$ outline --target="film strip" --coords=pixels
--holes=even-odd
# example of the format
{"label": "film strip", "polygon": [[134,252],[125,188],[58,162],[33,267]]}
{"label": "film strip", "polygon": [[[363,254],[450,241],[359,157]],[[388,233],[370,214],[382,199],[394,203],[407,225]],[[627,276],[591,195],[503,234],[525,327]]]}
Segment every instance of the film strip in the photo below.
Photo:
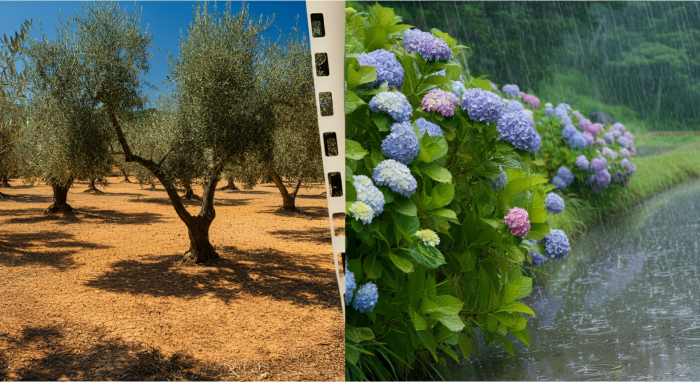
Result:
{"label": "film strip", "polygon": [[345,1],[306,1],[307,19],[309,24],[311,57],[314,70],[314,81],[317,105],[319,132],[321,141],[323,164],[326,181],[326,189],[332,240],[334,262],[341,300],[341,305],[345,317],[345,285],[344,268],[345,246],[345,196],[344,192],[345,178],[345,115],[344,106],[345,88],[344,71],[345,27]]}

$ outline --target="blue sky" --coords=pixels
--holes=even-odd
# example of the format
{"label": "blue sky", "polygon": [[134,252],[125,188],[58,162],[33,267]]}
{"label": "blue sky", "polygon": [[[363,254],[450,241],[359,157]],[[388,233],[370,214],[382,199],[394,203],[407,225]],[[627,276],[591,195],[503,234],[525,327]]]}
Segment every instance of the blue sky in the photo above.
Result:
{"label": "blue sky", "polygon": [[[148,82],[158,87],[158,91],[149,91],[150,100],[156,100],[168,73],[167,57],[166,51],[177,57],[181,30],[184,34],[193,17],[192,8],[198,2],[190,1],[138,1],[136,7],[142,7],[142,28],[148,26],[149,33],[153,36],[152,45],[156,48],[153,52],[152,67],[146,78]],[[0,37],[5,33],[8,37],[19,30],[23,21],[33,18],[35,26],[30,36],[41,39],[41,33],[38,26],[40,21],[48,38],[55,38],[55,25],[58,21],[59,8],[63,19],[74,16],[76,11],[81,12],[81,3],[77,1],[0,1]],[[253,1],[247,3],[250,7],[250,14],[257,19],[260,14],[267,15],[275,14],[275,24],[287,34],[295,24],[295,17],[299,15],[299,26],[308,37],[305,1]],[[133,1],[119,1],[120,7],[132,10]],[[275,27],[271,27],[268,32],[268,36],[274,39],[280,34]],[[243,2],[230,2],[234,11],[239,11]],[[218,2],[218,8],[223,11],[225,2]],[[211,9],[214,3],[209,3]]]}

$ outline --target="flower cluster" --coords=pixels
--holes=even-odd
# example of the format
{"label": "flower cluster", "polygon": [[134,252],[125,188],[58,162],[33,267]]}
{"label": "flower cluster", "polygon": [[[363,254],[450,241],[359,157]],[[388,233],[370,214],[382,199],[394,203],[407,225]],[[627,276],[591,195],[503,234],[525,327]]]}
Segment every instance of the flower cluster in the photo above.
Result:
{"label": "flower cluster", "polygon": [[516,100],[512,100],[510,101],[509,101],[506,107],[506,112],[511,113],[511,112],[522,111],[525,109],[524,105],[520,102]]}
{"label": "flower cluster", "polygon": [[387,83],[390,89],[401,89],[404,79],[404,69],[393,54],[383,49],[379,49],[368,53],[363,53],[358,56],[358,63],[362,66],[368,66],[375,67],[377,76],[377,79],[368,85],[372,86]]}
{"label": "flower cluster", "polygon": [[565,203],[562,197],[555,193],[549,193],[546,198],[545,205],[546,208],[549,213],[558,214],[562,213],[565,208]]}
{"label": "flower cluster", "polygon": [[376,286],[373,282],[368,282],[360,287],[354,297],[353,302],[353,308],[361,313],[374,311],[373,310],[375,306],[378,301],[378,290]]}
{"label": "flower cluster", "polygon": [[464,94],[468,91],[467,90],[463,83],[458,81],[453,81],[451,85],[450,86],[455,96],[459,99],[463,99]]}
{"label": "flower cluster", "polygon": [[529,231],[531,227],[528,212],[524,209],[517,207],[513,207],[515,208],[510,209],[508,214],[504,218],[505,223],[507,224],[510,229],[512,235],[518,236],[525,237]]}
{"label": "flower cluster", "polygon": [[353,294],[356,287],[356,283],[354,275],[348,268],[347,262],[345,268],[345,287],[346,305],[349,305],[352,299]]}
{"label": "flower cluster", "polygon": [[498,121],[497,130],[499,134],[499,139],[504,140],[519,149],[534,152],[538,150],[542,139],[529,122],[525,113],[519,111],[517,112],[504,114]]}
{"label": "flower cluster", "polygon": [[420,131],[420,138],[427,132],[429,136],[444,136],[442,129],[436,124],[428,121],[422,117],[414,121],[418,127]]}
{"label": "flower cluster", "polygon": [[349,211],[357,220],[361,220],[364,225],[371,223],[373,216],[373,212],[372,208],[365,203],[360,201],[356,201],[349,207]]}
{"label": "flower cluster", "polygon": [[520,91],[519,87],[517,85],[513,84],[507,84],[502,87],[502,91],[508,96],[513,98],[517,97],[517,96]]}
{"label": "flower cluster", "polygon": [[417,138],[415,134],[413,126],[410,122],[404,122],[392,124],[391,132],[382,142],[381,148],[384,155],[389,158],[407,165],[411,163],[418,155],[420,149]]}
{"label": "flower cluster", "polygon": [[451,92],[446,91],[439,89],[431,89],[424,97],[421,103],[423,110],[431,111],[435,111],[444,116],[453,116],[458,100],[456,96]]}
{"label": "flower cluster", "polygon": [[530,105],[535,109],[539,109],[541,104],[541,102],[538,97],[535,96],[530,94],[527,94],[523,96],[523,102],[524,102]]}
{"label": "flower cluster", "polygon": [[501,173],[495,175],[493,180],[487,178],[486,180],[490,185],[492,188],[494,192],[498,192],[500,190],[504,188],[507,183],[508,180],[506,172],[501,168]]}
{"label": "flower cluster", "polygon": [[373,217],[379,216],[383,211],[385,201],[384,196],[378,188],[377,188],[369,177],[362,175],[355,175],[353,178],[353,185],[356,191],[357,196],[356,200],[362,202],[371,208],[372,210]]}
{"label": "flower cluster", "polygon": [[387,112],[392,118],[398,122],[408,121],[412,114],[412,108],[405,95],[400,92],[393,91],[391,92],[382,92],[373,97],[369,102],[370,110],[374,112]]}
{"label": "flower cluster", "polygon": [[463,110],[466,110],[471,120],[482,122],[497,122],[504,112],[505,106],[500,97],[495,93],[477,88],[472,88],[463,93],[461,106]]}
{"label": "flower cluster", "polygon": [[558,169],[557,174],[552,180],[552,183],[560,189],[564,189],[570,185],[574,179],[574,175],[571,170],[563,166]]}
{"label": "flower cluster", "polygon": [[378,185],[385,185],[389,186],[391,190],[400,194],[406,197],[410,197],[416,191],[417,185],[417,181],[411,174],[409,168],[405,165],[393,159],[388,159],[379,163],[374,170],[373,178]]}
{"label": "flower cluster", "polygon": [[555,229],[551,229],[550,234],[546,235],[543,240],[545,247],[545,255],[552,259],[561,260],[565,258],[570,251],[570,246],[568,238],[565,233],[561,230]]}
{"label": "flower cluster", "polygon": [[406,30],[402,46],[405,50],[411,53],[418,52],[420,55],[429,60],[447,60],[453,58],[451,49],[445,41],[427,32],[423,32],[417,29]]}
{"label": "flower cluster", "polygon": [[440,242],[440,240],[437,234],[433,231],[428,229],[423,229],[425,230],[420,230],[416,232],[415,233],[416,237],[423,241],[425,245],[436,247]]}
{"label": "flower cluster", "polygon": [[580,168],[584,170],[588,170],[590,165],[588,160],[585,155],[579,155],[576,159],[576,165]]}

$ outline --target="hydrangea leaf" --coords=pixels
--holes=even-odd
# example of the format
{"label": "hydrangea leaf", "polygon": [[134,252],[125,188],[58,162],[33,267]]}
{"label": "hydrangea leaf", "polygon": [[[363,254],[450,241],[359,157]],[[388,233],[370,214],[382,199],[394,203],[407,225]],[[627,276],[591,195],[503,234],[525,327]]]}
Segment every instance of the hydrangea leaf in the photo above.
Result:
{"label": "hydrangea leaf", "polygon": [[532,289],[532,278],[528,277],[523,277],[521,283],[521,287],[516,299],[517,299],[523,298],[531,294]]}
{"label": "hydrangea leaf", "polygon": [[377,3],[373,6],[369,7],[370,21],[372,25],[378,25],[384,27],[388,26],[393,24],[395,15],[392,8],[383,7]]}
{"label": "hydrangea leaf", "polygon": [[411,240],[412,235],[420,229],[419,219],[415,216],[398,215],[396,218],[396,226],[398,227],[399,231],[407,240]]}
{"label": "hydrangea leaf", "polygon": [[524,330],[510,332],[512,335],[519,340],[524,343],[528,346],[530,346],[530,339],[529,334],[527,330],[523,329]]}
{"label": "hydrangea leaf", "polygon": [[471,354],[472,348],[472,343],[470,339],[466,334],[462,333],[457,333],[458,337],[458,345],[464,359],[468,360]]}
{"label": "hydrangea leaf", "polygon": [[[457,216],[455,212],[449,209],[443,208],[439,208],[437,209],[431,210],[427,212],[429,214],[438,216],[443,217],[449,219],[457,219]],[[456,224],[459,224],[457,220]]]}
{"label": "hydrangea leaf", "polygon": [[465,326],[464,323],[459,316],[455,315],[445,315],[439,314],[430,316],[436,319],[446,327],[454,332],[458,332],[464,329]]}
{"label": "hydrangea leaf", "polygon": [[436,268],[442,265],[446,264],[444,257],[441,252],[433,247],[427,247],[422,243],[417,243],[419,244],[414,244],[409,247],[405,249],[412,258],[419,264],[426,267],[431,269]]}
{"label": "hydrangea leaf", "polygon": [[497,311],[517,312],[529,314],[533,316],[534,318],[535,314],[534,312],[531,308],[524,304],[516,301],[515,301],[508,304],[501,305]]}
{"label": "hydrangea leaf", "polygon": [[[369,66],[361,66],[357,72],[360,77],[359,77],[357,85],[360,85],[376,81],[377,77],[376,68]],[[349,86],[349,81],[348,84]]]}
{"label": "hydrangea leaf", "polygon": [[382,273],[382,268],[379,263],[378,258],[373,254],[369,254],[365,259],[363,263],[363,269],[368,279],[377,279],[381,277]]}
{"label": "hydrangea leaf", "polygon": [[346,338],[358,344],[364,341],[371,340],[375,338],[374,333],[371,328],[367,327],[356,327],[346,323],[345,330]]}
{"label": "hydrangea leaf", "polygon": [[393,253],[390,253],[389,256],[390,260],[403,272],[408,274],[409,273],[413,270],[413,263],[409,260],[401,256],[397,255]]}
{"label": "hydrangea leaf", "polygon": [[529,219],[531,223],[544,223],[547,219],[547,212],[544,204],[546,197],[542,191],[540,190],[534,194],[532,200],[532,207],[528,209]]}
{"label": "hydrangea leaf", "polygon": [[444,76],[436,75],[427,76],[422,78],[415,92],[415,93],[420,95],[425,92],[440,85],[446,85],[451,84],[451,80]]}
{"label": "hydrangea leaf", "polygon": [[392,25],[385,27],[385,32],[387,35],[391,35],[402,32],[405,30],[409,29],[413,26],[405,24],[400,24],[402,25]]}
{"label": "hydrangea leaf", "polygon": [[526,327],[527,323],[527,319],[524,317],[518,317],[516,321],[509,330],[511,333],[516,332],[522,331]]}
{"label": "hydrangea leaf", "polygon": [[531,239],[539,241],[543,239],[545,235],[551,233],[548,224],[544,223],[532,223],[526,239]]}
{"label": "hydrangea leaf", "polygon": [[432,27],[431,32],[434,36],[435,36],[445,41],[450,48],[455,46],[457,43],[448,33],[440,31],[439,29],[433,28]]}
{"label": "hydrangea leaf", "polygon": [[[346,91],[350,90],[354,90],[359,84],[360,78],[361,80],[361,75],[355,70],[351,64],[346,65],[345,79],[347,86]],[[347,99],[347,93],[346,96]],[[376,71],[375,74],[376,76]]]}
{"label": "hydrangea leaf", "polygon": [[521,289],[521,284],[506,283],[501,291],[500,299],[502,304],[507,304],[516,300],[519,293]]}
{"label": "hydrangea leaf", "polygon": [[452,175],[448,170],[434,162],[429,163],[420,163],[418,166],[421,172],[427,175],[434,180],[443,183],[448,183],[452,181]]}
{"label": "hydrangea leaf", "polygon": [[512,344],[504,335],[498,334],[498,338],[499,338],[510,355],[514,357],[514,348]]}
{"label": "hydrangea leaf", "polygon": [[427,321],[418,313],[412,308],[414,307],[409,307],[409,315],[417,331],[426,330],[427,328]]}
{"label": "hydrangea leaf", "polygon": [[373,26],[366,29],[364,43],[365,51],[368,52],[383,48],[387,43],[386,33],[383,26]]}
{"label": "hydrangea leaf", "polygon": [[416,331],[421,342],[431,353],[437,363],[436,346],[436,342],[434,336],[427,330]]}
{"label": "hydrangea leaf", "polygon": [[356,347],[346,342],[345,345],[346,350],[345,353],[345,358],[347,362],[353,365],[356,365],[359,360],[360,354]]}
{"label": "hydrangea leaf", "polygon": [[411,216],[417,216],[417,208],[415,204],[411,199],[402,197],[396,197],[392,205],[393,209],[397,212],[404,215]]}
{"label": "hydrangea leaf", "polygon": [[433,300],[427,299],[424,300],[424,304],[421,308],[421,311],[426,314],[435,315],[433,314],[455,315],[459,314],[463,306],[463,302],[457,298],[452,296],[446,295],[442,295],[440,296],[436,296]]}
{"label": "hydrangea leaf", "polygon": [[504,157],[497,157],[492,160],[492,162],[500,166],[505,169],[520,169],[521,167],[520,162],[512,158]]}
{"label": "hydrangea leaf", "polygon": [[432,200],[430,205],[426,207],[431,210],[446,206],[451,203],[454,197],[455,190],[452,184],[441,183],[436,185],[432,190],[431,196]]}
{"label": "hydrangea leaf", "polygon": [[346,138],[346,150],[345,155],[347,159],[356,160],[360,160],[364,157],[369,154],[362,146],[361,144],[355,141]]}
{"label": "hydrangea leaf", "polygon": [[366,103],[357,96],[358,95],[351,91],[345,91],[345,114],[350,114],[360,106]]}
{"label": "hydrangea leaf", "polygon": [[381,114],[372,114],[372,119],[375,124],[380,132],[389,132],[394,121],[389,115],[383,113]]}

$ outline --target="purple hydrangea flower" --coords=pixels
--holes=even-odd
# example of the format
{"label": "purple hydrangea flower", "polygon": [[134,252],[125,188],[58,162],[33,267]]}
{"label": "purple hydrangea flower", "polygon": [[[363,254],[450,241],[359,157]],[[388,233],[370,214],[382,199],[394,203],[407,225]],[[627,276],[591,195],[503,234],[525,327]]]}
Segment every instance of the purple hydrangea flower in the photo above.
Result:
{"label": "purple hydrangea flower", "polygon": [[415,134],[413,126],[410,122],[403,122],[401,123],[395,123],[391,128],[391,132],[381,143],[382,153],[387,157],[407,165],[411,163],[417,156],[420,149],[417,138]]}
{"label": "purple hydrangea flower", "polygon": [[614,137],[613,133],[609,132],[605,132],[607,133],[604,133],[603,137],[606,142],[610,144],[614,143]]}
{"label": "purple hydrangea flower", "polygon": [[530,105],[535,109],[539,109],[541,102],[539,98],[535,96],[530,94],[527,94],[523,96],[523,102],[524,102]]}
{"label": "purple hydrangea flower", "polygon": [[630,140],[626,136],[622,136],[617,139],[617,140],[620,145],[628,148],[632,146],[632,144]]}
{"label": "purple hydrangea flower", "polygon": [[590,133],[590,132],[586,131],[582,133],[583,138],[585,139],[586,143],[587,146],[591,146],[594,144],[595,140],[594,136]]}
{"label": "purple hydrangea flower", "polygon": [[559,214],[563,212],[565,208],[565,203],[562,197],[555,193],[549,193],[545,202],[545,206],[548,212],[554,214]]}
{"label": "purple hydrangea flower", "polygon": [[584,127],[584,130],[590,133],[594,136],[598,135],[603,128],[603,125],[599,123],[594,123],[592,124],[588,124],[588,125]]}
{"label": "purple hydrangea flower", "polygon": [[412,108],[410,104],[403,93],[394,91],[382,92],[374,96],[369,102],[370,110],[374,112],[388,112],[388,114],[398,122],[408,121],[412,114]]}
{"label": "purple hydrangea flower", "polygon": [[611,126],[611,130],[616,130],[622,132],[620,133],[624,133],[626,129],[624,125],[618,122],[617,122]]}
{"label": "purple hydrangea flower", "polygon": [[625,173],[624,175],[621,171],[617,170],[613,176],[613,180],[619,182],[623,182],[626,178]]}
{"label": "purple hydrangea flower", "polygon": [[637,171],[637,167],[636,164],[632,163],[631,163],[628,170],[627,169],[627,173],[630,177],[631,176]]}
{"label": "purple hydrangea flower", "polygon": [[607,147],[604,147],[602,151],[602,155],[606,155],[611,157],[614,160],[618,155],[618,153]]}
{"label": "purple hydrangea flower", "polygon": [[620,154],[624,157],[626,157],[630,156],[631,153],[630,152],[627,148],[623,148],[620,150]]}
{"label": "purple hydrangea flower", "polygon": [[368,66],[375,67],[377,76],[376,80],[370,84],[372,86],[387,83],[390,89],[401,89],[404,78],[404,69],[393,54],[383,49],[379,49],[368,53],[362,53],[358,58],[358,63],[362,66]]}
{"label": "purple hydrangea flower", "polygon": [[599,171],[595,173],[595,177],[597,182],[600,187],[605,188],[610,184],[611,180],[611,175],[607,169],[603,169],[602,171]]}
{"label": "purple hydrangea flower", "polygon": [[503,86],[502,91],[508,96],[512,98],[516,97],[520,91],[519,87],[517,85],[513,84],[508,84]]}
{"label": "purple hydrangea flower", "polygon": [[553,259],[561,260],[567,257],[567,256],[570,251],[570,246],[568,238],[565,233],[561,230],[555,229],[551,229],[549,234],[545,236],[543,240],[545,245],[545,255],[550,258]]}
{"label": "purple hydrangea flower", "polygon": [[497,85],[492,82],[490,82],[490,86],[492,89],[492,90],[496,91],[500,91]]}
{"label": "purple hydrangea flower", "polygon": [[416,190],[417,186],[417,182],[410,172],[409,168],[405,165],[393,159],[388,159],[379,163],[374,170],[373,178],[378,185],[385,185],[389,186],[391,190],[400,194],[406,197],[410,197]]}
{"label": "purple hydrangea flower", "polygon": [[473,88],[466,91],[462,96],[462,102],[461,107],[468,112],[469,118],[475,121],[486,122],[497,122],[504,112],[505,106],[501,98],[495,93],[477,88]]}
{"label": "purple hydrangea flower", "polygon": [[554,108],[550,106],[546,106],[545,109],[545,116],[549,116],[555,113]]}
{"label": "purple hydrangea flower", "polygon": [[580,118],[584,117],[582,115],[579,111],[575,111],[574,113],[573,111],[573,116],[576,118]]}
{"label": "purple hydrangea flower", "polygon": [[632,155],[636,155],[637,151],[635,147],[631,147],[633,148],[630,148],[630,154]]}
{"label": "purple hydrangea flower", "polygon": [[431,89],[424,97],[421,103],[423,110],[432,111],[436,111],[444,116],[453,116],[458,101],[456,96],[452,92],[448,92],[440,89]]}
{"label": "purple hydrangea flower", "polygon": [[566,124],[562,129],[562,134],[563,138],[567,139],[571,139],[576,133],[581,133],[571,124]]}
{"label": "purple hydrangea flower", "polygon": [[[535,132],[535,136],[532,141],[530,147],[527,151],[531,153],[534,153],[540,149],[542,139],[539,133]],[[534,123],[533,126],[534,128]]]}
{"label": "purple hydrangea flower", "polygon": [[510,143],[518,149],[527,151],[540,148],[538,143],[542,140],[533,127],[528,121],[526,115],[521,111],[502,115],[498,122],[497,129],[499,133],[499,139]]}
{"label": "purple hydrangea flower", "polygon": [[576,165],[580,168],[586,170],[590,169],[589,168],[589,162],[585,155],[581,155],[576,158]]}
{"label": "purple hydrangea flower", "polygon": [[595,172],[601,171],[606,168],[607,164],[607,160],[604,158],[593,158],[591,162],[591,167]]}
{"label": "purple hydrangea flower", "polygon": [[554,109],[554,113],[557,117],[561,118],[568,117],[568,111],[566,107],[562,105],[565,105],[566,104],[560,104]]}
{"label": "purple hydrangea flower", "polygon": [[405,50],[412,53],[417,52],[426,59],[431,60],[447,60],[453,58],[452,52],[447,43],[443,40],[434,36],[430,33],[421,31],[417,29],[406,30],[402,45]]}
{"label": "purple hydrangea flower", "polygon": [[624,137],[628,138],[630,141],[633,140],[634,136],[635,135],[631,134],[628,130],[627,132],[624,132]]}
{"label": "purple hydrangea flower", "polygon": [[422,117],[415,121],[415,122],[419,129],[421,134],[419,138],[422,138],[426,131],[430,137],[434,136],[444,136],[443,132],[440,127],[436,124],[428,121]]}
{"label": "purple hydrangea flower", "polygon": [[585,148],[588,144],[586,140],[581,132],[577,130],[571,137],[570,140],[570,147],[573,149],[581,149]]}
{"label": "purple hydrangea flower", "polygon": [[606,141],[602,138],[597,138],[596,141],[596,145],[599,146],[606,146]]}

